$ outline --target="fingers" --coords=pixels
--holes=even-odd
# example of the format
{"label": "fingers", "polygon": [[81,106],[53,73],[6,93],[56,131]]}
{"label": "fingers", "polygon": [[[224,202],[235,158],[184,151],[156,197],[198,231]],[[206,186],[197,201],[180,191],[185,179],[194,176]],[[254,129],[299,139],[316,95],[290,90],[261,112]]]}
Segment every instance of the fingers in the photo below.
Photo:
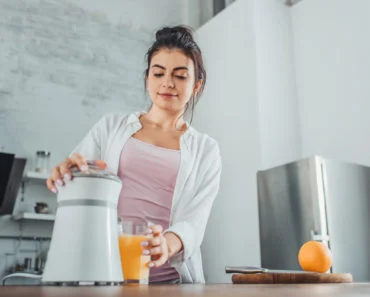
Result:
{"label": "fingers", "polygon": [[57,193],[60,187],[64,186],[67,182],[71,180],[72,178],[71,168],[78,167],[80,171],[87,171],[88,167],[86,161],[84,157],[78,154],[75,154],[70,157],[66,159],[52,170],[52,174],[48,179],[46,183],[48,189],[53,192]]}
{"label": "fingers", "polygon": [[163,252],[163,247],[161,246],[156,246],[158,247],[154,247],[149,250],[149,251],[152,256],[157,255],[161,255]]}
{"label": "fingers", "polygon": [[82,155],[78,154],[73,154],[70,158],[70,159],[73,164],[74,165],[78,167],[80,171],[84,172],[87,171],[88,167],[86,160]]}
{"label": "fingers", "polygon": [[163,254],[162,255],[159,259],[152,261],[149,263],[149,267],[159,267],[163,265],[167,262],[168,258],[168,257]]}
{"label": "fingers", "polygon": [[[152,233],[155,236],[157,236],[161,234],[163,230],[163,227],[160,225],[153,225],[148,227],[149,231],[148,229],[149,232],[147,233]],[[151,229],[151,232],[150,231]]]}
{"label": "fingers", "polygon": [[168,259],[168,249],[165,237],[162,234],[163,228],[159,225],[153,225],[148,228],[149,233],[153,234],[152,238],[148,240],[143,242],[142,245],[144,248],[143,255],[151,255],[151,262],[149,263],[149,267],[159,267],[166,263]]}
{"label": "fingers", "polygon": [[53,182],[52,178],[48,178],[46,182],[47,188],[54,193],[57,193],[58,191],[55,185],[54,184],[54,180]]}
{"label": "fingers", "polygon": [[57,187],[63,185],[63,181],[61,180],[61,176],[59,171],[59,167],[58,166],[54,168],[53,168],[51,177],[48,178],[46,183],[49,190],[55,193],[59,192],[58,191]]}
{"label": "fingers", "polygon": [[[158,238],[154,238],[152,241],[152,247],[150,250],[151,260],[152,260],[149,265],[151,267],[159,267],[165,264],[168,259],[168,249],[165,238],[161,235],[162,236],[158,236]],[[158,243],[160,244],[156,245],[154,245]]]}
{"label": "fingers", "polygon": [[63,178],[63,176],[60,170],[60,168],[64,165],[61,165],[64,163],[60,163],[62,164],[52,169],[52,179],[57,187],[60,187],[64,185]]}
{"label": "fingers", "polygon": [[67,160],[61,163],[59,167],[60,178],[62,178],[64,183],[64,184],[70,180],[72,179],[72,174],[70,169],[73,167],[73,162],[69,159],[67,159]]}
{"label": "fingers", "polygon": [[156,236],[152,238],[151,243],[151,245],[152,247],[159,246],[163,243],[164,238],[161,234],[160,236]]}

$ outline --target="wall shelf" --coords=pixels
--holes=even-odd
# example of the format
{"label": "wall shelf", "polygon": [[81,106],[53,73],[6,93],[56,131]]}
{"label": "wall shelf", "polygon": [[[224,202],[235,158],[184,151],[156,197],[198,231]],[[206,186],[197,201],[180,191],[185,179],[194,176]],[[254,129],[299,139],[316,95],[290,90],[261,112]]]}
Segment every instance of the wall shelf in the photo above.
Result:
{"label": "wall shelf", "polygon": [[54,221],[55,219],[55,214],[48,214],[32,213],[22,212],[24,213],[20,213],[13,215],[13,219],[16,220],[37,220],[50,221]]}
{"label": "wall shelf", "polygon": [[37,241],[51,240],[51,237],[32,236],[28,236],[18,235],[20,236],[12,235],[0,235],[0,239],[20,240],[39,240]]}
{"label": "wall shelf", "polygon": [[25,176],[24,178],[27,180],[34,180],[45,181],[49,178],[50,174],[50,173],[37,172],[33,171],[28,171]]}

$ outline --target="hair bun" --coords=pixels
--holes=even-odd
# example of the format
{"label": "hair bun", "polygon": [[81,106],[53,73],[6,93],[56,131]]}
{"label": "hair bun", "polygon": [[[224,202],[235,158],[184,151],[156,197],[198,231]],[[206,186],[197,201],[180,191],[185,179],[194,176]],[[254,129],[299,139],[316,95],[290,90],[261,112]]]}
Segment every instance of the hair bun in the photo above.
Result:
{"label": "hair bun", "polygon": [[156,32],[156,40],[158,41],[175,38],[176,39],[185,38],[189,40],[189,41],[193,41],[193,33],[191,29],[187,27],[183,26],[178,26],[174,27],[165,27],[161,29]]}

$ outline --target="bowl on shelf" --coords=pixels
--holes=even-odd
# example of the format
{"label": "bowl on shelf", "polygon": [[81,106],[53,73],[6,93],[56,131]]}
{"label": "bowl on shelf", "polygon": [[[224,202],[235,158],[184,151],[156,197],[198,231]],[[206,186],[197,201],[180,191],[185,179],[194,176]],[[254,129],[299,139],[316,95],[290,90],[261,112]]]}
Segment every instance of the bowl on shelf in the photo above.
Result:
{"label": "bowl on shelf", "polygon": [[47,204],[43,202],[36,202],[36,205],[34,207],[35,212],[38,213],[43,214],[47,214],[48,212],[48,204]]}

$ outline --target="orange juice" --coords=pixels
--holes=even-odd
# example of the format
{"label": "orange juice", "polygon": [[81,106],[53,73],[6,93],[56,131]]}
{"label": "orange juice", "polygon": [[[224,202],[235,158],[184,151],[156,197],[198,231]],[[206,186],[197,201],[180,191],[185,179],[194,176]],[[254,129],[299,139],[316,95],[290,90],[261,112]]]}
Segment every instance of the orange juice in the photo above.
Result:
{"label": "orange juice", "polygon": [[144,235],[136,235],[121,234],[119,237],[119,247],[120,251],[121,263],[125,281],[130,280],[147,280],[149,275],[149,269],[150,255],[142,255],[143,248],[141,245],[142,241],[148,240],[149,237]]}

